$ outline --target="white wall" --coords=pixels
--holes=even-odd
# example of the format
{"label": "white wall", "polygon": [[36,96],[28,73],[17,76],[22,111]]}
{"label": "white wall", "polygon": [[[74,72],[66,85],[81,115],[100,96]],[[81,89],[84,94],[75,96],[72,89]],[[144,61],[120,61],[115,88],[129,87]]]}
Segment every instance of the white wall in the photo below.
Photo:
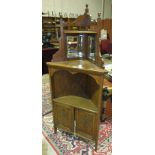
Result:
{"label": "white wall", "polygon": [[112,18],[112,0],[103,0],[103,13],[102,17],[103,19],[107,19]]}
{"label": "white wall", "polygon": [[[104,0],[42,0],[42,11],[45,12],[49,11],[50,15],[53,10],[58,16],[59,11],[60,13],[61,11],[64,15],[65,11],[69,16],[70,13],[79,14],[84,14],[85,9],[85,5],[88,4],[89,11],[92,17],[92,19],[96,19],[97,17],[97,13],[99,12],[103,13],[103,7],[104,9],[103,2]],[[110,13],[104,13],[105,16],[103,17],[110,17],[109,14]],[[110,5],[108,4],[110,3],[106,2],[105,5]],[[110,1],[110,2],[113,0],[106,0],[104,1]],[[109,8],[107,8],[106,11],[109,11]]]}

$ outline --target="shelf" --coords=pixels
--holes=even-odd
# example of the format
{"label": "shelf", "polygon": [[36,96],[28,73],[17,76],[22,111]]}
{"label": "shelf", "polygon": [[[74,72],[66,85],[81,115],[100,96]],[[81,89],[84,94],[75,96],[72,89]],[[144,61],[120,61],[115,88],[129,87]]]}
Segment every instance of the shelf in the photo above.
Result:
{"label": "shelf", "polygon": [[74,45],[79,43],[77,41],[74,41],[74,42],[68,41],[68,43],[66,44],[71,45],[73,44]]}
{"label": "shelf", "polygon": [[96,32],[94,31],[85,31],[71,30],[64,30],[64,33],[67,34],[96,34]]}
{"label": "shelf", "polygon": [[97,107],[96,107],[90,99],[82,98],[84,97],[74,96],[64,96],[62,97],[61,97],[53,99],[53,101],[59,103],[74,107],[80,109],[86,110],[88,111],[97,113],[98,111]]}
{"label": "shelf", "polygon": [[46,25],[55,25],[55,22],[49,21],[48,22],[44,22],[41,24]]}
{"label": "shelf", "polygon": [[57,26],[49,25],[44,26],[46,25],[42,26],[45,28],[43,29],[48,28],[55,28]]}
{"label": "shelf", "polygon": [[85,73],[99,75],[103,75],[105,74],[105,70],[103,68],[99,67],[87,60],[73,60],[75,61],[70,60],[70,61],[53,62],[47,62],[47,64],[49,67],[58,68],[64,69],[66,70],[70,70],[70,71],[72,70],[80,72],[84,72]]}

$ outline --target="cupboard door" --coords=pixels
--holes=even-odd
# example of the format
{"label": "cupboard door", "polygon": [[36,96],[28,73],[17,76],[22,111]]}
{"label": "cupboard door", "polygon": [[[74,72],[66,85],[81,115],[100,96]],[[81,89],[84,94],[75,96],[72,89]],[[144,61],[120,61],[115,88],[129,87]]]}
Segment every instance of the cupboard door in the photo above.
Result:
{"label": "cupboard door", "polygon": [[53,106],[54,118],[54,125],[56,128],[60,128],[64,130],[65,131],[70,132],[74,132],[74,108],[73,108],[69,106],[54,102]]}
{"label": "cupboard door", "polygon": [[96,119],[96,114],[94,113],[79,109],[76,109],[75,112],[76,127],[75,130],[76,130],[75,133],[80,136],[86,138],[91,139],[95,139],[96,135],[95,137],[96,130],[97,130],[95,121]]}

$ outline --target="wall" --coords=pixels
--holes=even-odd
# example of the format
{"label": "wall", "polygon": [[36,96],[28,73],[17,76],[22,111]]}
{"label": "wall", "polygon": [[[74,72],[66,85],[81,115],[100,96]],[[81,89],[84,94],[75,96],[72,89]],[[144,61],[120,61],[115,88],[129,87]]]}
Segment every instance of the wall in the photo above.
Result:
{"label": "wall", "polygon": [[112,19],[112,0],[103,0],[103,11],[102,18],[105,19]]}
{"label": "wall", "polygon": [[[53,11],[58,15],[59,12],[62,12],[62,14],[67,13],[69,15],[70,13],[79,14],[77,15],[83,14],[85,9],[85,5],[88,4],[90,15],[91,13],[92,19],[96,19],[97,17],[97,13],[99,12],[103,13],[104,12],[104,18],[109,18],[111,13],[108,13],[111,11],[109,5],[111,6],[111,4],[112,0],[46,0],[42,0],[42,11],[44,12],[48,12],[49,10],[50,16],[52,11]],[[103,8],[106,8],[105,11],[103,11]],[[102,5],[104,4],[105,6]],[[105,3],[103,2],[105,1]]]}

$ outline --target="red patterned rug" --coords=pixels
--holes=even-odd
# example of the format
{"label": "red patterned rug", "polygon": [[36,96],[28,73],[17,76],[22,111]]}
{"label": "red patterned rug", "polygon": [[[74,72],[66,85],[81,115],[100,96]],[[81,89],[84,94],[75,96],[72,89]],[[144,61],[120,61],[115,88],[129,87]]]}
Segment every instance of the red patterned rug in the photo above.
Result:
{"label": "red patterned rug", "polygon": [[94,150],[94,143],[89,141],[85,141],[82,139],[72,134],[67,133],[60,130],[57,130],[57,134],[54,134],[53,123],[53,116],[51,112],[43,117],[43,123],[42,121],[43,129],[43,134],[48,141],[56,152],[57,152],[58,155],[112,155],[112,120],[107,120],[103,122],[100,124],[99,137],[98,148],[97,152],[95,151]]}

